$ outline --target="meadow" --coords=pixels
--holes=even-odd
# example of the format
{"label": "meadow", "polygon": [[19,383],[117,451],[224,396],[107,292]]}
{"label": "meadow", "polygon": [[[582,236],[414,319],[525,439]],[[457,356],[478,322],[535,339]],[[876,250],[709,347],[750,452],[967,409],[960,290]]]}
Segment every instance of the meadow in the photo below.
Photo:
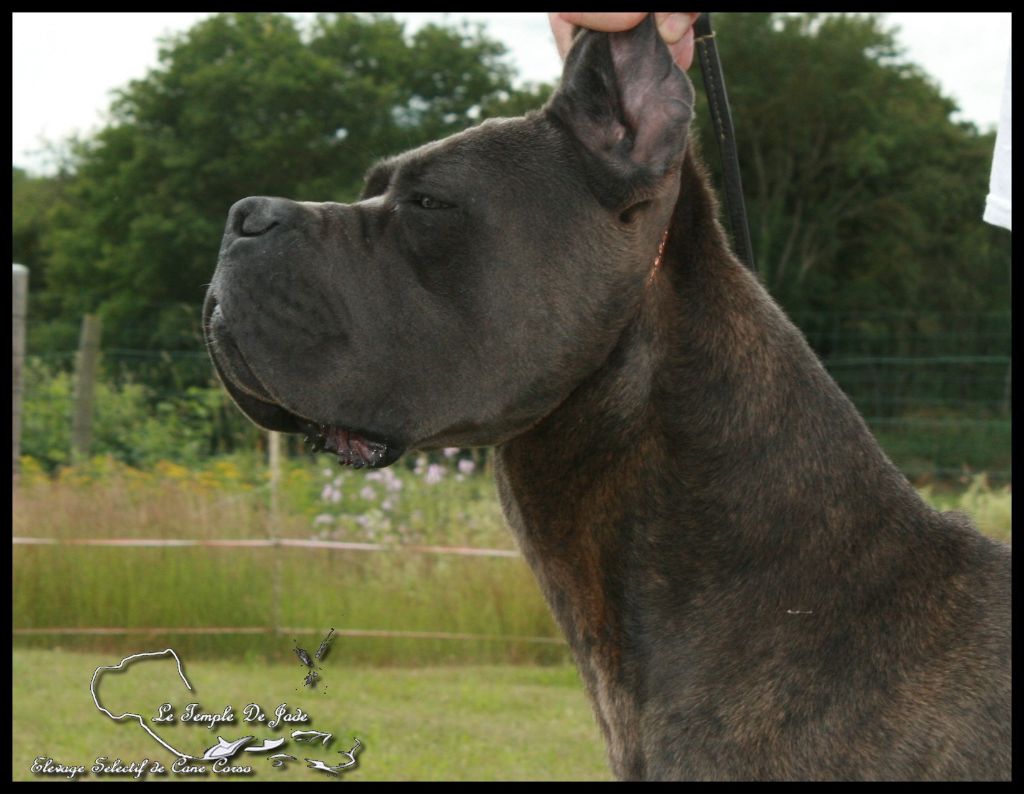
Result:
{"label": "meadow", "polygon": [[[314,460],[292,459],[285,464],[272,507],[268,471],[254,455],[227,456],[195,468],[164,462],[139,470],[102,456],[50,475],[27,458],[14,494],[13,536],[20,539],[196,541],[268,539],[369,544],[374,550],[267,545],[255,547],[14,544],[14,777],[32,780],[31,764],[40,752],[59,761],[89,764],[105,752],[123,759],[171,759],[135,725],[110,722],[98,714],[88,694],[88,680],[96,666],[114,664],[127,654],[172,647],[182,656],[199,692],[159,689],[174,676],[125,676],[136,684],[125,695],[152,710],[161,702],[200,701],[207,710],[239,709],[256,698],[298,705],[319,719],[313,727],[338,733],[336,751],[357,736],[366,748],[359,767],[345,772],[347,779],[379,780],[608,779],[604,749],[565,644],[502,518],[485,456],[452,450],[380,471],[358,472]],[[1011,490],[977,475],[958,483],[920,485],[921,495],[940,509],[965,510],[988,535],[1010,541]],[[303,686],[304,669],[292,649],[315,649],[329,627],[338,630],[316,689]],[[254,768],[258,779],[310,780],[324,774],[300,766],[273,770],[263,758]],[[437,547],[490,549],[495,557],[440,553]],[[180,733],[213,743],[210,730],[179,727]],[[254,732],[242,725],[222,730],[226,739]],[[147,779],[192,779],[167,773]]]}
{"label": "meadow", "polygon": [[[123,635],[21,634],[18,629],[72,628],[191,629],[215,627],[270,631],[276,635],[317,634],[329,628],[397,636],[364,636],[348,650],[350,663],[400,666],[445,663],[567,663],[570,658],[530,573],[505,526],[485,458],[456,450],[378,471],[361,472],[298,458],[285,464],[272,511],[267,470],[253,455],[217,459],[204,467],[187,468],[167,461],[143,471],[104,457],[60,469],[54,478],[26,459],[15,495],[13,535],[17,538],[186,540],[279,539],[334,541],[372,545],[380,550],[267,546],[122,547],[18,544],[14,548],[14,621],[18,646],[87,649],[121,648]],[[921,485],[921,495],[939,508],[967,511],[986,534],[1010,541],[1011,486],[992,487],[982,474],[955,485]],[[181,632],[170,637],[185,651],[213,656],[253,654],[253,634]],[[423,547],[465,547],[495,550],[507,556],[469,556],[417,551]],[[258,653],[279,661],[289,657],[290,641],[275,649],[260,648]]]}
{"label": "meadow", "polygon": [[[297,539],[377,544],[388,551],[279,547],[138,547],[15,545],[15,628],[43,627],[270,628],[278,634],[321,633],[331,626],[341,630],[470,635],[475,638],[365,637],[352,646],[348,662],[398,665],[440,663],[556,663],[569,658],[546,607],[503,522],[491,478],[476,471],[477,462],[453,457],[431,462],[424,457],[412,467],[363,473],[303,461],[285,466],[274,513],[269,506],[267,471],[247,458],[218,461],[200,470],[163,462],[146,472],[103,458],[62,470],[54,480],[27,464],[15,497],[14,532],[15,537],[172,540]],[[251,634],[171,634],[178,650],[217,656],[253,653]],[[62,648],[120,648],[123,636],[60,635]],[[412,546],[491,548],[508,556],[483,557],[410,552]],[[19,635],[20,644],[50,648],[54,634]],[[292,638],[260,653],[281,661],[289,656]]]}

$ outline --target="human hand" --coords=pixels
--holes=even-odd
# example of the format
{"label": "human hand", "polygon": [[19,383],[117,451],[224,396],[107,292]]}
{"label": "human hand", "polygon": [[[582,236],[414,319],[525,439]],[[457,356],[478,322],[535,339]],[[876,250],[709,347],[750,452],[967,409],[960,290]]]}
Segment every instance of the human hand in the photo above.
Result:
{"label": "human hand", "polygon": [[[630,29],[639,24],[647,14],[646,12],[562,12],[549,14],[549,20],[559,53],[564,61],[572,42],[574,27],[581,27],[610,32]],[[692,63],[694,54],[694,39],[692,26],[699,12],[655,12],[654,16],[659,33],[668,46],[675,63],[684,70],[689,68]]]}

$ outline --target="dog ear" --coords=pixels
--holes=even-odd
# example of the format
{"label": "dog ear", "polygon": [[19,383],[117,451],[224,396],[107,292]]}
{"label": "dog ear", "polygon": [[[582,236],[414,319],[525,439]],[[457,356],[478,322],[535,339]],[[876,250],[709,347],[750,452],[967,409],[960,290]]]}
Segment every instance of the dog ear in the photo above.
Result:
{"label": "dog ear", "polygon": [[618,33],[602,33],[590,30],[579,30],[567,57],[560,87],[549,102],[548,110],[563,122],[585,149],[619,174],[633,180],[640,176],[661,177],[681,162],[693,109],[693,88],[685,73],[676,66],[650,14],[636,28]]}

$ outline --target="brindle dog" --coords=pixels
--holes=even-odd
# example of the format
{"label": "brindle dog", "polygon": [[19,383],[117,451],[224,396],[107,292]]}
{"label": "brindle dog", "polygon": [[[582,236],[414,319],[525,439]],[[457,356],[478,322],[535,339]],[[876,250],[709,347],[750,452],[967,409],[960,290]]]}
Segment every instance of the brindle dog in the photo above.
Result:
{"label": "brindle dog", "polygon": [[694,93],[648,21],[632,32],[578,35],[567,61],[562,85],[543,109],[521,118],[491,122],[387,160],[371,172],[362,201],[349,205],[250,197],[233,206],[204,312],[209,349],[226,388],[251,419],[267,428],[309,434],[348,465],[387,466],[409,447],[496,445],[503,508],[582,672],[616,777],[656,779],[994,779],[1010,777],[1010,551],[983,537],[960,515],[934,512],[896,470],[795,327],[728,249],[704,168],[688,134]]}

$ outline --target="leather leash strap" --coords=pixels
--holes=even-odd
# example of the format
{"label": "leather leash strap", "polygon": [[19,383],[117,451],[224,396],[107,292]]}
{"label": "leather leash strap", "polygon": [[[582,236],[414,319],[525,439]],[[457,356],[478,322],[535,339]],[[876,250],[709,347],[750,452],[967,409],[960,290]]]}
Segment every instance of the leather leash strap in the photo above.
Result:
{"label": "leather leash strap", "polygon": [[740,260],[752,271],[756,272],[745,207],[735,137],[722,69],[711,25],[711,13],[701,12],[694,25],[694,38],[716,138],[718,142],[722,163],[724,191],[735,253]]}

